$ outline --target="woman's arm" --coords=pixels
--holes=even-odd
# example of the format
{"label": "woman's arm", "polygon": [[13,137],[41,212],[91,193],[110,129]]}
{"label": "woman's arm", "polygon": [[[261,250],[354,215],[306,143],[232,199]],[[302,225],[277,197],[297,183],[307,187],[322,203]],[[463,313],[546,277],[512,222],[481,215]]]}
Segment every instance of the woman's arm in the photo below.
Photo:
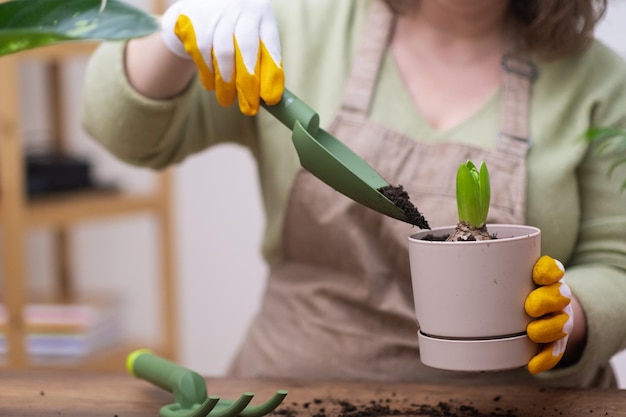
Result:
{"label": "woman's arm", "polygon": [[146,37],[132,40],[128,43],[125,54],[125,67],[129,83],[138,92],[144,96],[154,99],[165,99],[173,97],[181,93],[189,84],[196,70],[195,66],[193,61],[179,57],[168,50],[163,42],[160,32]]}

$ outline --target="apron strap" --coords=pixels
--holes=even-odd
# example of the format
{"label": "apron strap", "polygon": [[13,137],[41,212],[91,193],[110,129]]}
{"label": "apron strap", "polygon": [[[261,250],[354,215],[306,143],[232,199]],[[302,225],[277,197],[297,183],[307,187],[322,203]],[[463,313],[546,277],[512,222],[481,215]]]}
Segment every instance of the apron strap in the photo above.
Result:
{"label": "apron strap", "polygon": [[[360,40],[343,95],[341,110],[367,117],[381,64],[395,25],[396,16],[383,0],[373,1],[364,29],[366,34]],[[501,152],[525,159],[530,146],[529,125],[529,112],[532,83],[537,75],[536,66],[518,54],[506,53],[502,61],[503,76],[500,111],[500,133],[495,150]]]}
{"label": "apron strap", "polygon": [[502,60],[503,75],[500,112],[500,125],[501,129],[497,146],[497,150],[525,158],[530,147],[529,116],[530,100],[532,84],[537,75],[537,70],[533,63],[523,57],[511,54],[505,54]]}
{"label": "apron strap", "polygon": [[395,15],[383,0],[373,2],[364,27],[366,35],[361,38],[351,68],[346,87],[344,91],[341,108],[349,112],[367,116],[375,87],[380,66],[395,25]]}

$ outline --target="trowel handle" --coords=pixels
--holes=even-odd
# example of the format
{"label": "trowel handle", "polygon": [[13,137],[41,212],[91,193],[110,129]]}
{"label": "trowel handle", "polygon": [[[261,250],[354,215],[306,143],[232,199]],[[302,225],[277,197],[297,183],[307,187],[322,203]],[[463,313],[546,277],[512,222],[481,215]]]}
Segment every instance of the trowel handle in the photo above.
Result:
{"label": "trowel handle", "polygon": [[279,103],[275,105],[268,105],[261,100],[262,106],[267,110],[287,127],[292,131],[297,120],[302,125],[311,136],[316,137],[319,126],[319,115],[305,103],[287,89],[284,89],[282,97]]}
{"label": "trowel handle", "polygon": [[158,356],[145,349],[139,349],[128,355],[126,362],[126,366],[129,373],[136,377],[147,381],[157,386],[174,394],[181,407],[186,408],[190,407],[195,404],[200,404],[204,402],[207,397],[206,385],[205,381],[199,374],[166,359]]}

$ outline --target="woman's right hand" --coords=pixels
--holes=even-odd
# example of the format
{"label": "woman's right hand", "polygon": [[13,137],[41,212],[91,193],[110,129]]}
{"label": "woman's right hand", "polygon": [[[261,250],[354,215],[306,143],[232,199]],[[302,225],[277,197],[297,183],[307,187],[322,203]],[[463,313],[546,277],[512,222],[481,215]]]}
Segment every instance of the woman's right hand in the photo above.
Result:
{"label": "woman's right hand", "polygon": [[267,0],[179,0],[167,9],[162,19],[162,39],[168,49],[178,56],[193,60],[198,70],[202,85],[208,90],[215,91],[218,102],[223,106],[230,106],[238,97],[240,110],[247,115],[253,115],[257,113],[262,98],[268,105],[279,103],[284,89],[284,76],[282,66],[279,34],[271,6]]}

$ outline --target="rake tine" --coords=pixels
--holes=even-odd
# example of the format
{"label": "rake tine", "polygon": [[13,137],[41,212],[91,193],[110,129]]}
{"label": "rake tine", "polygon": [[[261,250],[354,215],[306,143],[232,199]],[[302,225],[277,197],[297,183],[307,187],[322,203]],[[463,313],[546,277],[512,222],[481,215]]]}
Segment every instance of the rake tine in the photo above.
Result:
{"label": "rake tine", "polygon": [[198,408],[183,407],[178,402],[166,405],[160,408],[159,417],[206,417],[208,414],[215,406],[218,402],[220,398],[219,396],[214,396],[207,398]]}
{"label": "rake tine", "polygon": [[210,396],[201,406],[200,408],[195,409],[193,413],[188,417],[206,417],[214,408],[218,403],[221,397],[217,396]]}
{"label": "rake tine", "polygon": [[209,414],[206,415],[209,417],[234,417],[238,415],[250,402],[255,394],[248,392],[241,395],[236,401],[224,399],[221,399]]}
{"label": "rake tine", "polygon": [[245,408],[239,415],[242,417],[260,417],[270,413],[276,408],[277,408],[286,396],[288,392],[285,390],[278,390],[267,402],[254,406],[250,406]]}

